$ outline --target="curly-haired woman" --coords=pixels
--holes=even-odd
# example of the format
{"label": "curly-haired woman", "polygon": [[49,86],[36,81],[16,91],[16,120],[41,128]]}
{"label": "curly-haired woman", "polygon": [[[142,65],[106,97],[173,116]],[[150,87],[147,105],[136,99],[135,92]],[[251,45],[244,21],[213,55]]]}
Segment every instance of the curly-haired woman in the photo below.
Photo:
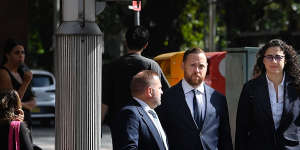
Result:
{"label": "curly-haired woman", "polygon": [[[8,138],[11,121],[18,120],[22,120],[23,112],[21,108],[21,101],[19,97],[17,92],[14,90],[0,90],[0,135],[1,149],[6,150],[8,150]],[[33,150],[33,149],[29,134],[29,131],[26,126],[25,123],[21,122],[20,123],[19,138],[20,144],[19,142],[20,148],[22,150]]]}
{"label": "curly-haired woman", "polygon": [[247,82],[244,86],[240,96],[237,113],[235,145],[236,150],[299,150],[300,148],[300,93],[300,70],[296,52],[292,46],[287,45],[284,41],[277,39],[273,39],[264,45],[258,52],[256,64],[254,68],[254,79]]}

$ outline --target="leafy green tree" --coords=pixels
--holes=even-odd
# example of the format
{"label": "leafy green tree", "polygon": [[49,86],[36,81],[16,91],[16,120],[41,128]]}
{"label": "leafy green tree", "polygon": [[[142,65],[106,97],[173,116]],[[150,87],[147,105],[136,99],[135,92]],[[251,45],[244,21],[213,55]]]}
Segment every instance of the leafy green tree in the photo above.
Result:
{"label": "leafy green tree", "polygon": [[54,33],[53,32],[53,1],[51,0],[45,0],[41,1],[37,0],[30,0],[29,3],[29,39],[28,44],[29,60],[31,63],[32,67],[36,68],[40,68],[50,70],[52,70],[53,66],[53,51],[51,51],[52,42]]}
{"label": "leafy green tree", "polygon": [[[289,42],[297,48],[300,49],[300,36],[298,36],[300,31],[300,0],[216,0],[217,7],[216,20],[217,25],[216,44],[216,50],[223,50],[228,47],[258,46],[259,43],[263,43],[267,41],[271,38],[281,38]],[[148,57],[153,57],[159,54],[169,52],[183,50],[189,47],[197,46],[206,49],[206,40],[209,32],[208,28],[209,24],[208,11],[208,0],[164,0],[160,1],[150,0],[142,0],[141,24],[149,28],[151,36],[150,42],[148,47],[143,54]],[[29,47],[30,53],[34,58],[32,59],[37,66],[43,65],[39,59],[53,55],[51,49],[53,33],[53,0],[31,0],[29,3]],[[97,18],[97,22],[104,34],[106,40],[119,34],[120,37],[124,37],[125,32],[128,26],[132,26],[134,22],[134,14],[132,10],[128,10],[128,6],[131,2],[108,2],[104,11]],[[104,57],[111,59],[112,57],[105,54]],[[124,39],[120,39],[122,44]]]}
{"label": "leafy green tree", "polygon": [[225,0],[223,1],[219,1],[225,11],[223,18],[225,22],[226,26],[226,38],[230,47],[250,46],[257,46],[261,42],[263,43],[267,41],[271,38],[282,38],[283,40],[292,41],[289,43],[294,45],[298,48],[296,40],[300,38],[296,36],[292,36],[292,32],[299,32],[300,28],[300,19],[299,21],[300,13],[299,0],[268,0],[264,1],[258,0],[245,0],[241,1],[229,0]]}
{"label": "leafy green tree", "polygon": [[189,0],[186,5],[183,11],[180,15],[179,18],[181,33],[183,37],[184,41],[182,45],[182,49],[186,49],[188,47],[200,47],[204,48],[205,46],[205,37],[207,36],[208,30],[208,12],[207,14],[208,9],[204,6],[208,5],[206,0]]}

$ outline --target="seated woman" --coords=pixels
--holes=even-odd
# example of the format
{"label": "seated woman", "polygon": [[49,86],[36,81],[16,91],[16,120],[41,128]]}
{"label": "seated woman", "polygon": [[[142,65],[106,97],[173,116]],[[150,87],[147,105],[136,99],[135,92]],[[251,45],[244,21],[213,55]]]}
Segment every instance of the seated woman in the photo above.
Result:
{"label": "seated woman", "polygon": [[29,135],[29,131],[25,124],[25,123],[22,122],[24,115],[24,114],[21,108],[21,101],[19,97],[17,92],[14,90],[8,90],[2,89],[4,90],[0,90],[0,133],[1,149],[6,150],[8,150],[8,138],[10,125],[11,121],[21,121],[19,134],[20,148],[22,150],[33,150],[32,142],[31,141]]}

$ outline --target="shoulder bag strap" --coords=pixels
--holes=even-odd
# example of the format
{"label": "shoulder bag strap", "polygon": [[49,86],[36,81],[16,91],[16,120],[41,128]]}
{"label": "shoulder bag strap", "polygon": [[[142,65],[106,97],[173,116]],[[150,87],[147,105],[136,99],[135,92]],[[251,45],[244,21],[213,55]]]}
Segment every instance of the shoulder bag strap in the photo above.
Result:
{"label": "shoulder bag strap", "polygon": [[[13,147],[14,143],[15,144],[16,150],[20,150],[20,142],[19,138],[20,126],[20,121],[12,121],[10,125],[9,133],[8,144],[8,150],[13,150],[14,145]],[[14,141],[13,139],[13,133],[16,135],[14,135],[15,139]]]}
{"label": "shoulder bag strap", "polygon": [[16,150],[20,150],[20,133],[19,135],[20,129],[20,121],[14,121],[15,123],[15,129],[14,133],[15,131],[15,136]]}

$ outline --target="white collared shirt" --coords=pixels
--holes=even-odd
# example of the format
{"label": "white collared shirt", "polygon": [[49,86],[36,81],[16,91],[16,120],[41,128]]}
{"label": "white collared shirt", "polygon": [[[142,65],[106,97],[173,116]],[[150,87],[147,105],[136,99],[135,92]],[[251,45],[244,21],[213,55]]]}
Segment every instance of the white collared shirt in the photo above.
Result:
{"label": "white collared shirt", "polygon": [[266,74],[266,78],[268,83],[268,88],[270,101],[272,112],[275,128],[276,130],[279,127],[282,114],[283,110],[284,96],[284,85],[285,75],[284,73],[282,82],[278,85],[278,103],[277,100],[276,93],[273,82],[269,80],[268,76]]}
{"label": "white collared shirt", "polygon": [[204,119],[205,111],[205,99],[204,86],[203,82],[196,88],[194,88],[189,84],[187,82],[184,78],[182,81],[182,87],[185,95],[185,99],[188,106],[193,117],[194,117],[193,102],[194,94],[192,90],[196,89],[197,90],[196,95],[197,100],[198,104],[199,112],[201,112],[201,116],[203,120]]}
{"label": "white collared shirt", "polygon": [[[159,134],[161,137],[163,141],[164,145],[166,149],[167,150],[168,150],[167,139],[166,140],[166,135],[160,123],[158,116],[155,111],[155,110],[150,108],[145,102],[135,97],[132,98],[134,99],[142,106],[143,110],[144,110],[148,113],[147,114],[151,120],[152,122],[155,126],[155,127],[159,133]],[[149,110],[153,111],[156,114],[157,118],[154,118],[152,115],[152,114],[149,113]],[[155,121],[155,119],[156,119],[159,121]]]}

